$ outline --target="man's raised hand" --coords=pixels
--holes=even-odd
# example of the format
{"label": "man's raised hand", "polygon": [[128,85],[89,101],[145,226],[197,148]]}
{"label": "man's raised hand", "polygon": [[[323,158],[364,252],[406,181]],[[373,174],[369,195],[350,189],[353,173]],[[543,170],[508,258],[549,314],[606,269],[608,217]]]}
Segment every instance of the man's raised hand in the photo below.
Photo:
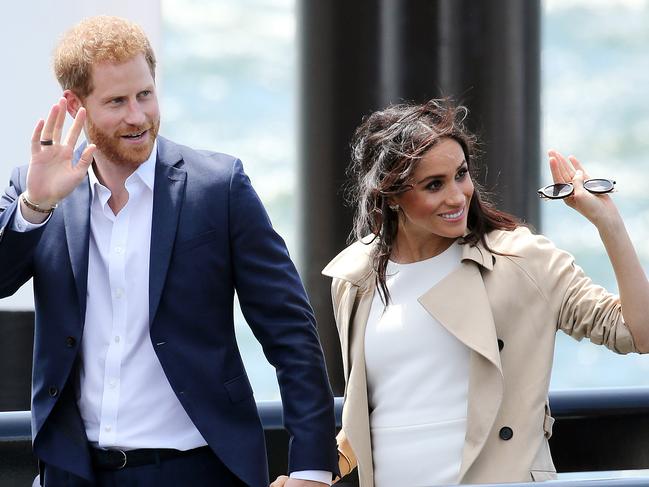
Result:
{"label": "man's raised hand", "polygon": [[37,205],[41,208],[51,208],[73,191],[84,178],[93,159],[93,154],[96,149],[95,144],[89,144],[84,150],[77,164],[72,164],[75,145],[83,128],[86,117],[85,109],[81,107],[77,112],[72,125],[63,142],[61,140],[67,109],[67,102],[65,98],[61,98],[57,104],[53,105],[46,120],[39,120],[34,130],[31,141],[31,160],[28,169],[26,195],[29,201]]}

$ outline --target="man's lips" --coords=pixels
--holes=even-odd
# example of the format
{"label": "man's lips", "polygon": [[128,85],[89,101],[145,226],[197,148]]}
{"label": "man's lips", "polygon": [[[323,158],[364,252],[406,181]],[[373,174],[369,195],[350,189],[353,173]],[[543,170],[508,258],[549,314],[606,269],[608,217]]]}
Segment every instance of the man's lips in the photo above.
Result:
{"label": "man's lips", "polygon": [[137,141],[142,140],[147,133],[148,133],[149,129],[147,129],[140,131],[132,132],[128,134],[121,135],[120,137],[126,140],[133,141]]}

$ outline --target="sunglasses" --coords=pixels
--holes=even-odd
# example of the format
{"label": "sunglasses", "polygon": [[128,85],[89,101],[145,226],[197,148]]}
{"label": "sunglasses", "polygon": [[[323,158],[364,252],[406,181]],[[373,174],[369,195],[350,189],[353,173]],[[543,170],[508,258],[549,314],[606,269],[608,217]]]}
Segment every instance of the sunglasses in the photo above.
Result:
{"label": "sunglasses", "polygon": [[[571,196],[574,192],[574,187],[572,183],[555,183],[539,189],[538,192],[539,197],[551,199],[562,199]],[[598,194],[603,194],[613,192],[615,188],[616,181],[602,178],[584,180],[583,187],[591,193]]]}

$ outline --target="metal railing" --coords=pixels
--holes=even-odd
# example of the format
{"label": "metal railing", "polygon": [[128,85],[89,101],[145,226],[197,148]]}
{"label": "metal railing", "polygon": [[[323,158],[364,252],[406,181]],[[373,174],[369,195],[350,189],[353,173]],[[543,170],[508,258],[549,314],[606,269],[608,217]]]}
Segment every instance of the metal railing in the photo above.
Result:
{"label": "metal railing", "polygon": [[[649,484],[649,468],[649,387],[602,389],[551,392],[550,405],[556,421],[551,446],[555,463],[559,472],[584,472],[584,478],[563,478],[543,484],[554,487],[632,487]],[[31,455],[30,443],[31,439],[30,411],[0,412],[0,486],[25,485],[11,479],[34,477],[35,472],[35,460]],[[258,401],[258,408],[266,434],[271,478],[286,470],[287,436],[282,423],[282,407],[280,401]],[[341,422],[342,398],[335,398],[337,424]],[[353,477],[338,485],[352,486],[357,484]],[[530,485],[529,484],[507,484],[507,487]],[[592,471],[602,471],[593,479]]]}

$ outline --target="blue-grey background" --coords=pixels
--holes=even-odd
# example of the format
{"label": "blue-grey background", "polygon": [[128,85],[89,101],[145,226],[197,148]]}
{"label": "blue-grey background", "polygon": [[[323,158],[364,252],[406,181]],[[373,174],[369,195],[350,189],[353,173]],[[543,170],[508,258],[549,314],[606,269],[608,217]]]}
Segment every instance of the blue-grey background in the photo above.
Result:
{"label": "blue-grey background", "polygon": [[[309,189],[298,187],[296,152],[297,58],[295,5],[292,0],[163,0],[163,47],[165,60],[162,133],[189,145],[232,153],[241,157],[279,232],[283,235],[298,266],[297,192]],[[543,4],[542,75],[542,145],[544,151],[552,147],[578,156],[592,176],[616,178],[619,190],[614,196],[645,266],[649,261],[649,201],[647,194],[649,107],[645,96],[649,82],[649,1],[546,0]],[[649,384],[649,359],[635,355],[622,357],[584,341],[579,343],[559,333],[551,388],[556,389]],[[576,255],[577,261],[595,281],[617,293],[614,276],[596,230],[588,222],[561,203],[553,202],[542,204],[542,230],[561,247]],[[260,349],[239,314],[239,340],[258,400],[279,397],[272,368],[265,363]],[[544,154],[539,155],[542,182],[551,182]]]}

